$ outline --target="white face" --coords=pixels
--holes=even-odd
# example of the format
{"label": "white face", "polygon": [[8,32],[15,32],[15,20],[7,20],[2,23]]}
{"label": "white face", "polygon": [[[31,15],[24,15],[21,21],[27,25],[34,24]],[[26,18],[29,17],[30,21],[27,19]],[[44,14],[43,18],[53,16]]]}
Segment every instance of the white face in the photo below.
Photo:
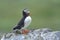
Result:
{"label": "white face", "polygon": [[31,12],[27,9],[25,9],[24,11],[25,13],[29,13]]}

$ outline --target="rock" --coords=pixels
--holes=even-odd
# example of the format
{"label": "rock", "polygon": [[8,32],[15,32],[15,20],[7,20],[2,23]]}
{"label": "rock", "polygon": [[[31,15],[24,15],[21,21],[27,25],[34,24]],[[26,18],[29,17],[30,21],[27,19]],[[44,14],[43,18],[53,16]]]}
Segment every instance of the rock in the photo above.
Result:
{"label": "rock", "polygon": [[54,31],[52,32],[46,33],[42,35],[43,39],[46,40],[60,40],[60,31]]}
{"label": "rock", "polygon": [[60,31],[52,31],[51,29],[47,28],[42,28],[42,29],[30,30],[31,31],[27,34],[26,35],[22,34],[9,33],[4,35],[3,36],[1,39],[2,40],[60,40]]}

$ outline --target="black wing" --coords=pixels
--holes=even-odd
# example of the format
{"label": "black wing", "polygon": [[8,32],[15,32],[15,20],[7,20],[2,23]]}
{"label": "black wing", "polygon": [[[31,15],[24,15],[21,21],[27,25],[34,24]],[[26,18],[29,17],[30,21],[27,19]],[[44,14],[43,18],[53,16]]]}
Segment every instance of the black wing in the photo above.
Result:
{"label": "black wing", "polygon": [[13,30],[18,29],[22,29],[20,28],[24,27],[24,23],[25,17],[23,17],[19,22],[15,28],[13,28]]}

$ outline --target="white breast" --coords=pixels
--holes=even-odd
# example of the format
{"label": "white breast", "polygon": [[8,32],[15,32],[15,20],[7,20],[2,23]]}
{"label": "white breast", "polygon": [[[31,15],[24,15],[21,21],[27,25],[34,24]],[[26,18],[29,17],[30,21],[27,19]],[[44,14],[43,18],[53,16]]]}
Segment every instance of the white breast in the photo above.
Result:
{"label": "white breast", "polygon": [[24,22],[24,28],[28,27],[32,20],[30,16],[26,17],[26,18]]}

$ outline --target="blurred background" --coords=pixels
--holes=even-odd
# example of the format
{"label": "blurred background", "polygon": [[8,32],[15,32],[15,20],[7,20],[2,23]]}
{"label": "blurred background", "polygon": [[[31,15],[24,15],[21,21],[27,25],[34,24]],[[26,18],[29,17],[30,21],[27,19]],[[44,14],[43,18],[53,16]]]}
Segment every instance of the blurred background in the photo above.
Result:
{"label": "blurred background", "polygon": [[28,29],[32,29],[43,28],[52,28],[54,30],[60,30],[60,0],[0,0],[0,32],[8,32],[12,31],[12,28],[18,23],[22,16],[22,11],[24,8],[28,8],[31,12],[32,22],[28,28]]}

